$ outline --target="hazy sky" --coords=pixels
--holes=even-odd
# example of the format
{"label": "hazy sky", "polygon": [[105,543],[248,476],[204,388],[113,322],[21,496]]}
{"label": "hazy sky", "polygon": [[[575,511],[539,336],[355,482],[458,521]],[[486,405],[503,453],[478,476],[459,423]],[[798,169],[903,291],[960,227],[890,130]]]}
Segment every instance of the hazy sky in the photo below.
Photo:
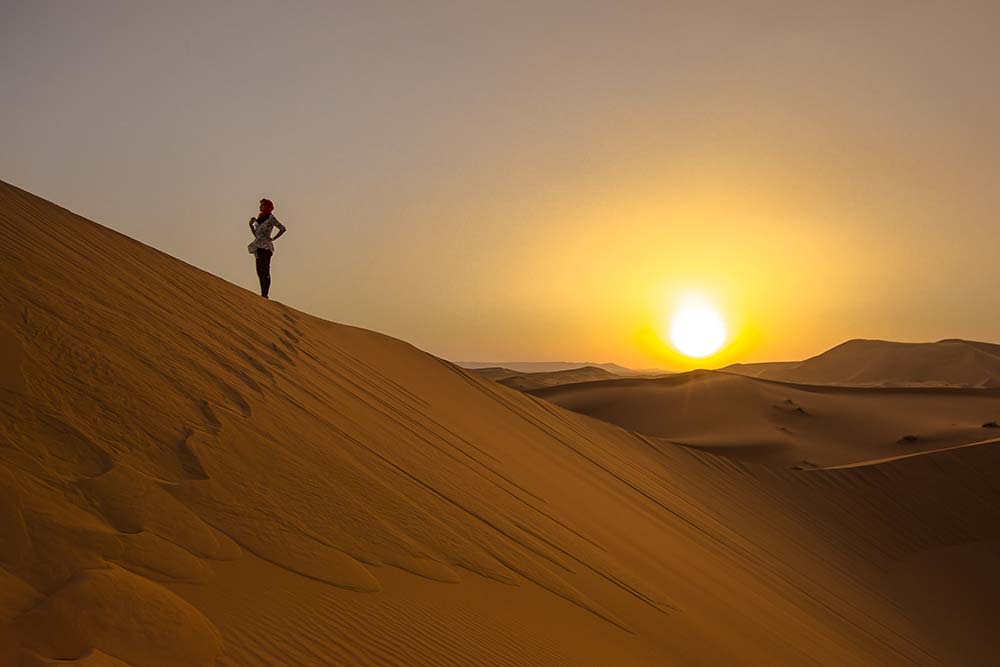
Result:
{"label": "hazy sky", "polygon": [[288,230],[274,257],[272,298],[323,317],[389,333],[446,358],[468,360],[610,360],[634,366],[679,367],[656,337],[678,293],[696,289],[718,302],[738,337],[716,362],[803,358],[852,337],[923,340],[955,337],[1000,341],[1000,5],[994,2],[803,3],[537,2],[12,2],[0,0],[0,177],[249,289],[257,288],[246,223],[261,196],[270,197]]}

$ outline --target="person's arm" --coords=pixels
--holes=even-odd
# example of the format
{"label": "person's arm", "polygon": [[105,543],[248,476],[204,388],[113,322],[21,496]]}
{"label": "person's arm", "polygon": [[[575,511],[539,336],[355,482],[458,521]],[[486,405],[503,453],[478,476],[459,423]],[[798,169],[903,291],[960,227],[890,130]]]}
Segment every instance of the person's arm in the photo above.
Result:
{"label": "person's arm", "polygon": [[280,223],[276,218],[273,222],[275,227],[279,230],[278,234],[271,238],[272,241],[276,240],[282,236],[286,231],[285,226]]}
{"label": "person's arm", "polygon": [[249,222],[249,227],[252,235],[256,236],[256,232],[254,224],[255,224],[256,220],[255,218],[251,218]]}

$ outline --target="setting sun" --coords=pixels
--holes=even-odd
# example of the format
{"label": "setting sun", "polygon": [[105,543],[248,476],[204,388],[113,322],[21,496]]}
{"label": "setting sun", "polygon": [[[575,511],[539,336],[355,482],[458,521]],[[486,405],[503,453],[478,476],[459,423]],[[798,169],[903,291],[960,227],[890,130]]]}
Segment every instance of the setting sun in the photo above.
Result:
{"label": "setting sun", "polygon": [[689,296],[682,300],[678,308],[671,317],[669,327],[669,341],[684,355],[694,358],[706,357],[719,350],[726,341],[727,331],[725,320],[717,308],[709,301],[701,297]]}

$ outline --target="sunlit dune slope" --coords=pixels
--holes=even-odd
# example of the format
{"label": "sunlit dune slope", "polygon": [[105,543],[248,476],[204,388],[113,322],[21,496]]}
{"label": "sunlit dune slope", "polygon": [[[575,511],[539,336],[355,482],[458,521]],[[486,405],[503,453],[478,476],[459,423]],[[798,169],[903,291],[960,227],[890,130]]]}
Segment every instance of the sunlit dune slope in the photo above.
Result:
{"label": "sunlit dune slope", "polygon": [[972,594],[995,586],[1000,456],[989,444],[838,471],[776,471],[644,438],[479,378],[390,337],[323,321],[268,301],[5,184],[0,184],[0,221],[8,230],[0,281],[0,665],[178,666],[329,665],[973,665],[998,647],[980,621],[996,611],[995,598]]}
{"label": "sunlit dune slope", "polygon": [[823,384],[865,386],[944,386],[967,387],[1000,387],[1000,345],[980,342],[950,339],[931,343],[908,343],[874,340],[851,340],[804,361],[757,364],[735,364],[724,369],[729,372],[776,380],[809,384]]}
{"label": "sunlit dune slope", "polygon": [[715,371],[696,371],[657,379],[622,379],[537,389],[534,394],[559,405],[643,434],[760,463],[805,467],[838,465],[976,442],[1000,435],[1000,389],[910,388],[853,388],[788,384]]}

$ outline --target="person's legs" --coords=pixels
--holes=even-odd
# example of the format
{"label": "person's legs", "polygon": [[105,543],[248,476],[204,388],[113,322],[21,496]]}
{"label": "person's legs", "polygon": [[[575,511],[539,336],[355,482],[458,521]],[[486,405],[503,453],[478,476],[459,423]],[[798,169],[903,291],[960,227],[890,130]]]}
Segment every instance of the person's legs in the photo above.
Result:
{"label": "person's legs", "polygon": [[272,255],[271,251],[263,249],[256,249],[256,269],[260,284],[261,295],[267,299],[271,280],[270,277],[270,262]]}

